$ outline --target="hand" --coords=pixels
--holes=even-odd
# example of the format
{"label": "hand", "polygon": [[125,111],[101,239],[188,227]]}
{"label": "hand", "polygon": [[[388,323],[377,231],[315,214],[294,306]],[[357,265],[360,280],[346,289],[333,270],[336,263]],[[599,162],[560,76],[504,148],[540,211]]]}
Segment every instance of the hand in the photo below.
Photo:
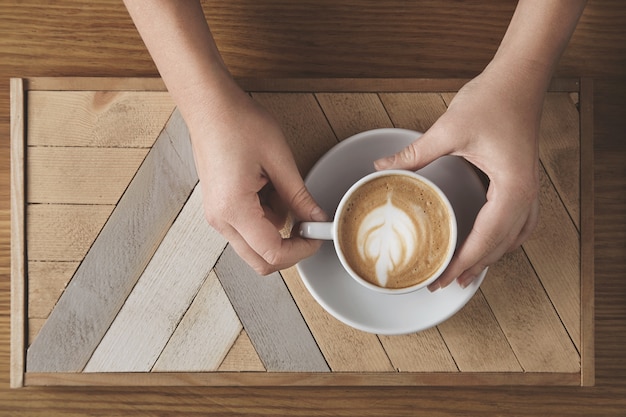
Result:
{"label": "hand", "polygon": [[325,221],[327,217],[310,196],[297,169],[291,151],[277,122],[262,108],[241,90],[234,88],[224,94],[218,103],[211,103],[203,118],[196,117],[190,127],[196,164],[202,189],[205,212],[208,222],[228,240],[235,250],[254,270],[263,275],[291,266],[300,260],[313,254],[322,245],[319,241],[303,239],[295,235],[284,239],[280,233],[285,224],[287,213],[290,209],[298,219],[304,221]]}
{"label": "hand", "polygon": [[494,263],[506,252],[516,248],[529,237],[538,220],[538,144],[540,113],[543,96],[538,97],[525,93],[523,82],[512,77],[488,69],[479,76],[464,86],[454,98],[445,114],[419,139],[396,155],[375,162],[377,169],[419,169],[443,155],[450,154],[461,156],[485,172],[490,180],[486,203],[477,216],[472,231],[457,252],[443,275],[428,287],[432,291],[447,286],[456,279],[461,286],[466,287],[488,266]]}

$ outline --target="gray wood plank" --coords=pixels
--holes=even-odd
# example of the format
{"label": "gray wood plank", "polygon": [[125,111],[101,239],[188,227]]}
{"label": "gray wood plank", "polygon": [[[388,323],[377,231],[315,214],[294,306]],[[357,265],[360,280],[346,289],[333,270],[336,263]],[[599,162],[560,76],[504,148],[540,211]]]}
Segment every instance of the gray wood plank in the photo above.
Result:
{"label": "gray wood plank", "polygon": [[[104,337],[97,347],[85,368],[85,372],[148,372],[153,366],[201,288],[226,245],[226,240],[215,230],[209,226],[204,217],[200,187],[196,186],[194,191],[152,258]],[[234,322],[223,323],[229,327],[235,327],[232,331],[231,342],[223,349],[227,350],[240,332],[240,325],[235,316]]]}
{"label": "gray wood plank", "polygon": [[175,111],[144,161],[86,256],[56,306],[27,353],[27,372],[78,372],[82,370],[112,322],[167,231],[178,214],[197,182],[197,176],[192,173],[193,159],[181,159],[180,155],[190,155],[191,151],[180,151],[191,147],[189,135],[184,123],[180,123],[181,115]]}
{"label": "gray wood plank", "polygon": [[278,272],[265,277],[258,275],[239,257],[229,245],[218,262],[215,269],[218,277],[267,371],[314,372],[329,372],[330,370],[281,276]]}

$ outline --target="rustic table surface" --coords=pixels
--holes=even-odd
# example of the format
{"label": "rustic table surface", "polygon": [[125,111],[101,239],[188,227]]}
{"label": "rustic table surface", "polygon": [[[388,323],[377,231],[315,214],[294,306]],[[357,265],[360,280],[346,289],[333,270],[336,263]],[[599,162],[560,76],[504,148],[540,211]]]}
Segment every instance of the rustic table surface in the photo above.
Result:
{"label": "rustic table surface", "polygon": [[[0,217],[0,318],[2,387],[0,391],[0,415],[82,415],[90,413],[109,415],[233,414],[280,415],[406,415],[424,407],[432,415],[623,415],[626,406],[625,307],[626,303],[625,204],[624,94],[626,9],[618,1],[591,1],[556,74],[561,77],[594,77],[594,93],[595,223],[595,387],[500,386],[351,388],[347,387],[124,387],[79,387],[9,389],[10,236],[9,177],[9,77],[60,76],[153,76],[158,75],[120,2],[79,3],[63,2],[42,8],[36,4],[4,2],[0,5],[0,40],[2,91],[0,118],[2,129],[0,144],[2,151]],[[432,2],[416,2],[409,7],[399,1],[400,15],[392,5],[380,10],[377,2],[355,1],[344,4],[303,2],[285,7],[270,1],[259,5],[248,2],[230,2],[229,6],[206,2],[206,10],[227,62],[238,77],[261,78],[328,77],[379,78],[469,78],[481,69],[495,49],[515,3],[460,5],[444,8]],[[132,155],[122,159],[128,163],[114,170],[122,176],[136,171]],[[319,97],[317,103],[331,113],[334,97]],[[50,202],[45,182],[34,198]],[[242,339],[241,347],[249,343],[248,335],[231,331],[231,338]],[[270,95],[257,96],[270,108],[278,102]],[[158,100],[165,115],[171,110],[168,99]],[[45,152],[33,155],[43,162],[56,159]],[[246,365],[260,371],[263,363],[251,361]],[[139,161],[144,151],[129,151]],[[112,188],[106,190],[110,198],[120,191]],[[30,330],[37,329],[37,317],[33,317]],[[562,317],[567,332],[576,332]],[[563,369],[572,370],[567,359]]]}

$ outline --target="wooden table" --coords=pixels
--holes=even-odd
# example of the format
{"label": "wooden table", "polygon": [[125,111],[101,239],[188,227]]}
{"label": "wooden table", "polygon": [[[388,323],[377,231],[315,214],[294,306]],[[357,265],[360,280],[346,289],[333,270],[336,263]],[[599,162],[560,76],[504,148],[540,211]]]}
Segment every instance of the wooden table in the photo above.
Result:
{"label": "wooden table", "polygon": [[[200,387],[154,388],[143,387],[115,388],[30,388],[23,390],[0,390],[1,414],[6,410],[12,415],[54,414],[81,415],[85,409],[124,415],[152,413],[159,416],[184,410],[214,412],[223,415],[248,412],[267,415],[326,412],[336,415],[404,415],[424,406],[434,415],[466,414],[497,415],[506,414],[529,415],[621,415],[624,408],[624,301],[624,181],[623,110],[624,85],[620,77],[624,72],[624,53],[618,49],[625,14],[618,3],[591,2],[575,37],[559,68],[560,74],[572,76],[591,75],[595,77],[595,186],[596,368],[596,386],[583,388],[515,386],[508,387],[332,388],[204,388]],[[351,52],[349,44],[334,41],[345,38],[336,32],[317,30],[298,24],[314,15],[321,17],[323,8],[303,3],[290,14],[284,13],[271,3],[246,9],[233,8],[243,17],[273,16],[271,28],[258,21],[257,32],[250,49],[237,42],[238,28],[230,25],[229,6],[218,8],[212,17],[218,41],[236,75],[252,77],[328,76],[413,77],[417,69],[421,77],[468,76],[479,70],[489,56],[512,8],[511,4],[479,6],[475,9],[440,11],[432,4],[419,4],[407,14],[420,19],[417,7],[426,8],[428,18],[413,26],[401,18],[377,12],[371,3],[363,2],[357,21],[374,25],[400,21],[402,33],[391,31],[386,39],[399,44],[395,49],[385,42],[369,42],[376,31],[361,31],[359,24],[343,28],[366,45],[368,67],[354,65],[364,54]],[[29,6],[2,5],[2,32],[12,35],[3,38],[2,76],[47,75],[130,75],[122,67],[133,66],[132,75],[154,75],[154,70],[120,5],[99,4],[86,8],[63,4],[42,14],[33,13]],[[8,378],[8,191],[6,186],[2,199],[3,237],[2,292],[3,320],[3,374]],[[481,15],[491,8],[489,29],[449,31],[459,13]],[[439,31],[447,50],[429,49],[421,43],[400,43],[409,34],[424,37],[424,31]],[[8,106],[2,111],[4,160],[8,161]],[[117,29],[99,49],[84,48],[100,34],[108,33],[111,26]],[[314,41],[294,50],[290,32],[310,36]],[[58,22],[69,15],[73,20],[73,32],[64,32]],[[48,44],[43,36],[58,30],[65,34]],[[410,50],[419,51],[424,60],[417,63],[407,57]],[[330,19],[347,19],[345,10],[337,8]],[[134,51],[123,63],[114,60],[124,51]],[[446,59],[454,54],[465,57],[459,67],[458,60]],[[299,58],[301,50],[310,53],[305,63]],[[464,53],[463,48],[473,47],[478,53]],[[3,183],[8,185],[8,170],[4,169]],[[39,16],[36,24],[29,25],[33,16]],[[69,55],[75,59],[71,63],[62,58]],[[80,39],[71,34],[77,32],[84,34]]]}

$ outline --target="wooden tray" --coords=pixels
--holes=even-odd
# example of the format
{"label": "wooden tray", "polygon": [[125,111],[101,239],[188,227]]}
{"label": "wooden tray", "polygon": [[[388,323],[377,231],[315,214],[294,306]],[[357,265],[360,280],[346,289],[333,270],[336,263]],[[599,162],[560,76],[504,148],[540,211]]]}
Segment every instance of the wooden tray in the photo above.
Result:
{"label": "wooden tray", "polygon": [[[12,310],[11,386],[32,385],[476,385],[522,384],[589,385],[594,384],[593,279],[592,86],[590,80],[555,79],[545,101],[541,137],[541,222],[531,239],[491,268],[480,290],[458,314],[435,328],[406,336],[380,336],[357,331],[335,320],[311,298],[293,267],[265,278],[257,277],[203,220],[199,195],[194,191],[197,180],[186,127],[159,79],[34,78],[12,80]],[[241,79],[239,84],[279,119],[303,174],[338,141],[363,130],[392,126],[424,131],[440,116],[464,80],[382,79]]]}

